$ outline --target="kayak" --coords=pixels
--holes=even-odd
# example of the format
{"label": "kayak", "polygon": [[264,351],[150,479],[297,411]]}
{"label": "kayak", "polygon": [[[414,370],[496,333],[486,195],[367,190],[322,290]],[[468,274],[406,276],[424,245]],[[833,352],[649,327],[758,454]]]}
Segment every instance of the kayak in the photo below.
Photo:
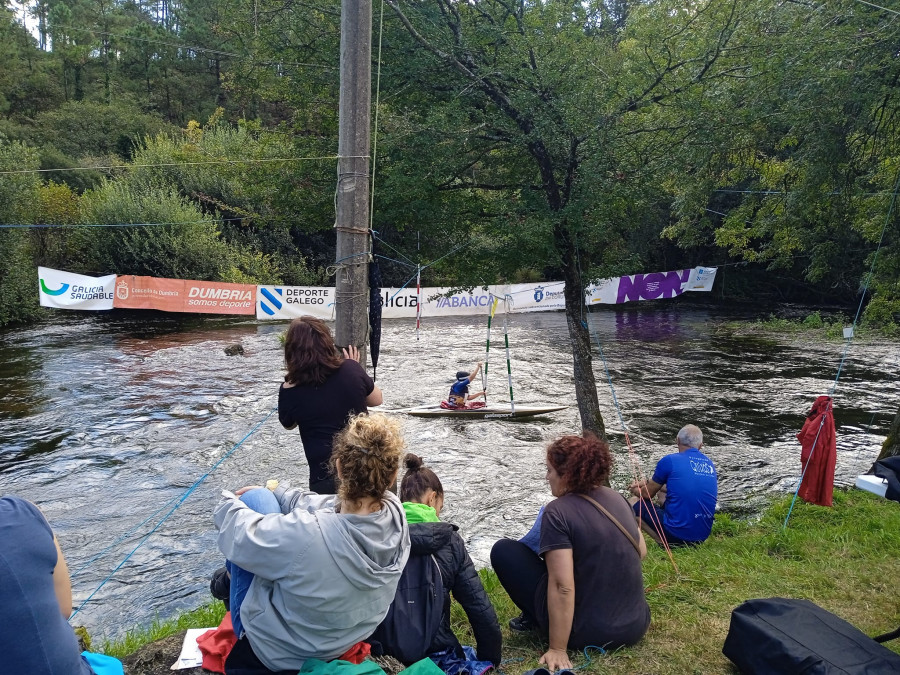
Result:
{"label": "kayak", "polygon": [[446,409],[437,404],[389,411],[391,412],[402,413],[420,417],[454,417],[470,419],[506,419],[531,417],[550,413],[565,409],[568,406],[538,406],[516,405],[514,411],[507,406],[488,406],[479,408],[463,409]]}

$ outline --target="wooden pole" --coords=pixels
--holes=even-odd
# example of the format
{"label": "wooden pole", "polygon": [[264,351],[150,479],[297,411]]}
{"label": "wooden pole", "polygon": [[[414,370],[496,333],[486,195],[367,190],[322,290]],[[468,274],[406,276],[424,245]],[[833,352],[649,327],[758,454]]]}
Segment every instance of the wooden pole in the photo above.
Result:
{"label": "wooden pole", "polygon": [[371,81],[371,35],[372,17],[370,0],[342,0],[340,74],[338,169],[336,197],[336,309],[335,342],[340,347],[354,345],[359,348],[362,365],[366,363],[366,342],[368,331],[368,283],[369,237],[368,232]]}

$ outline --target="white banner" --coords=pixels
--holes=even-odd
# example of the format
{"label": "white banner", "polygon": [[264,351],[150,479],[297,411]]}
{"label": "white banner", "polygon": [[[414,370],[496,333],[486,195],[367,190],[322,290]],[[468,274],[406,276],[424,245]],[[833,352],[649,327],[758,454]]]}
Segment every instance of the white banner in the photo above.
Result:
{"label": "white banner", "polygon": [[587,305],[598,304],[619,304],[625,302],[674,298],[687,291],[711,291],[717,268],[697,268],[655,273],[639,274],[603,280],[587,288],[585,301]]}
{"label": "white banner", "polygon": [[716,276],[717,268],[711,267],[696,267],[691,270],[691,274],[685,291],[711,291]]}
{"label": "white banner", "polygon": [[39,286],[39,297],[41,306],[65,309],[92,310],[109,310],[113,308],[114,292],[116,275],[109,275],[101,277],[91,277],[38,266]]}
{"label": "white banner", "polygon": [[[480,315],[489,313],[491,304],[495,298],[501,299],[498,311],[504,311],[503,300],[509,302],[509,310],[514,313],[541,311],[564,310],[564,281],[488,286],[487,291],[479,287],[469,292],[463,291],[449,294],[450,287],[423,287],[419,293],[415,288],[381,288],[383,318],[415,318],[417,305],[422,302],[421,317]],[[717,269],[700,267],[669,272],[641,274],[604,280],[586,289],[585,304],[617,304],[630,301],[673,298],[687,291],[711,291]],[[257,286],[257,319],[288,319],[309,315],[328,320],[334,320],[334,289],[328,287]]]}
{"label": "white banner", "polygon": [[451,287],[424,287],[418,295],[415,288],[383,288],[381,292],[383,301],[382,318],[415,318],[418,302],[421,297],[423,317],[474,315],[487,314],[494,299],[499,298],[501,303],[498,309],[502,309],[504,300],[508,300],[510,312],[523,312],[557,310],[564,309],[563,282],[545,282],[528,284],[492,285],[486,290],[478,287],[469,292],[461,291],[448,295]]}
{"label": "white banner", "polygon": [[334,288],[328,287],[262,286],[257,286],[256,301],[256,319],[291,319],[306,315],[326,320],[334,320]]}

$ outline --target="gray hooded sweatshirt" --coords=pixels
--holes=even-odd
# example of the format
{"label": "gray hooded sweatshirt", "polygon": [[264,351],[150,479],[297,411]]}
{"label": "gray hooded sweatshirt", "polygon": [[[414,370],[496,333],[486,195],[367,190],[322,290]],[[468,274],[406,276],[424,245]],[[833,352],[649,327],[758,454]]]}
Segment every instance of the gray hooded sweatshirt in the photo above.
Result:
{"label": "gray hooded sweatshirt", "polygon": [[367,515],[335,513],[336,497],[280,488],[275,491],[283,513],[260,515],[235,498],[226,498],[215,508],[214,519],[218,531],[218,547],[227,559],[256,575],[241,606],[241,618],[245,634],[258,658],[270,670],[299,670],[309,657],[327,661],[340,656],[356,643],[370,636],[388,612],[409,554],[410,544],[408,527],[402,506],[395,494],[386,493],[381,510]]}

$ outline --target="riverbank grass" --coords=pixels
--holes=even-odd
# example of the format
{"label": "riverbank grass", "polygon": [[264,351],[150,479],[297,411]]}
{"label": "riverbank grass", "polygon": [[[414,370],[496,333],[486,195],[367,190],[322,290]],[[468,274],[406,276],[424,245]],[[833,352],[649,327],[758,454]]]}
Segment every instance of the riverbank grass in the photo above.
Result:
{"label": "riverbank grass", "polygon": [[[815,335],[827,340],[844,340],[843,328],[852,325],[852,318],[842,314],[823,317],[819,311],[815,311],[802,318],[785,318],[771,314],[766,318],[753,321],[733,321],[724,323],[721,328],[741,334],[760,331],[775,334],[792,334]],[[880,338],[897,339],[900,335],[900,326],[892,321],[875,322],[864,321],[854,327],[854,337],[865,339],[875,339]]]}
{"label": "riverbank grass", "polygon": [[[841,617],[871,636],[900,626],[900,611],[893,583],[900,546],[900,505],[865,492],[853,490],[835,492],[834,508],[815,507],[797,500],[786,529],[782,527],[790,506],[790,496],[773,503],[757,522],[736,521],[725,514],[718,514],[711,539],[700,547],[673,551],[675,567],[663,549],[653,546],[644,564],[645,585],[653,623],[640,644],[605,655],[591,650],[590,661],[581,653],[569,653],[574,665],[590,673],[618,674],[651,673],[655,674],[728,673],[736,672],[721,653],[733,609],[747,599],[778,596],[809,599]],[[500,619],[504,635],[504,674],[515,675],[536,667],[545,646],[535,638],[508,631],[508,621],[519,613],[490,570],[481,570],[481,577]],[[106,645],[104,652],[122,657],[143,644],[188,627],[217,625],[223,610],[220,602],[182,617],[176,622],[156,623],[153,627],[130,634],[126,640]],[[462,608],[454,602],[452,612],[453,627],[463,644],[475,644]],[[900,640],[885,645],[900,653]]]}
{"label": "riverbank grass", "polygon": [[[588,672],[630,675],[635,673],[674,674],[737,672],[721,653],[733,609],[747,599],[779,596],[809,599],[873,636],[900,626],[900,607],[896,600],[895,582],[900,543],[900,505],[854,489],[836,492],[833,508],[816,507],[797,500],[786,529],[782,529],[791,501],[788,496],[771,505],[758,522],[735,521],[726,514],[718,514],[712,537],[703,546],[673,551],[677,572],[664,550],[653,545],[643,567],[647,597],[652,613],[652,625],[640,644],[605,655],[590,651],[590,663],[582,653],[569,653],[574,665]],[[531,638],[508,632],[507,624],[518,612],[491,572],[481,571],[504,630],[504,673],[514,675],[536,667],[544,645]],[[474,644],[462,611],[454,604],[454,627],[463,644]],[[900,640],[885,645],[900,653]]]}

